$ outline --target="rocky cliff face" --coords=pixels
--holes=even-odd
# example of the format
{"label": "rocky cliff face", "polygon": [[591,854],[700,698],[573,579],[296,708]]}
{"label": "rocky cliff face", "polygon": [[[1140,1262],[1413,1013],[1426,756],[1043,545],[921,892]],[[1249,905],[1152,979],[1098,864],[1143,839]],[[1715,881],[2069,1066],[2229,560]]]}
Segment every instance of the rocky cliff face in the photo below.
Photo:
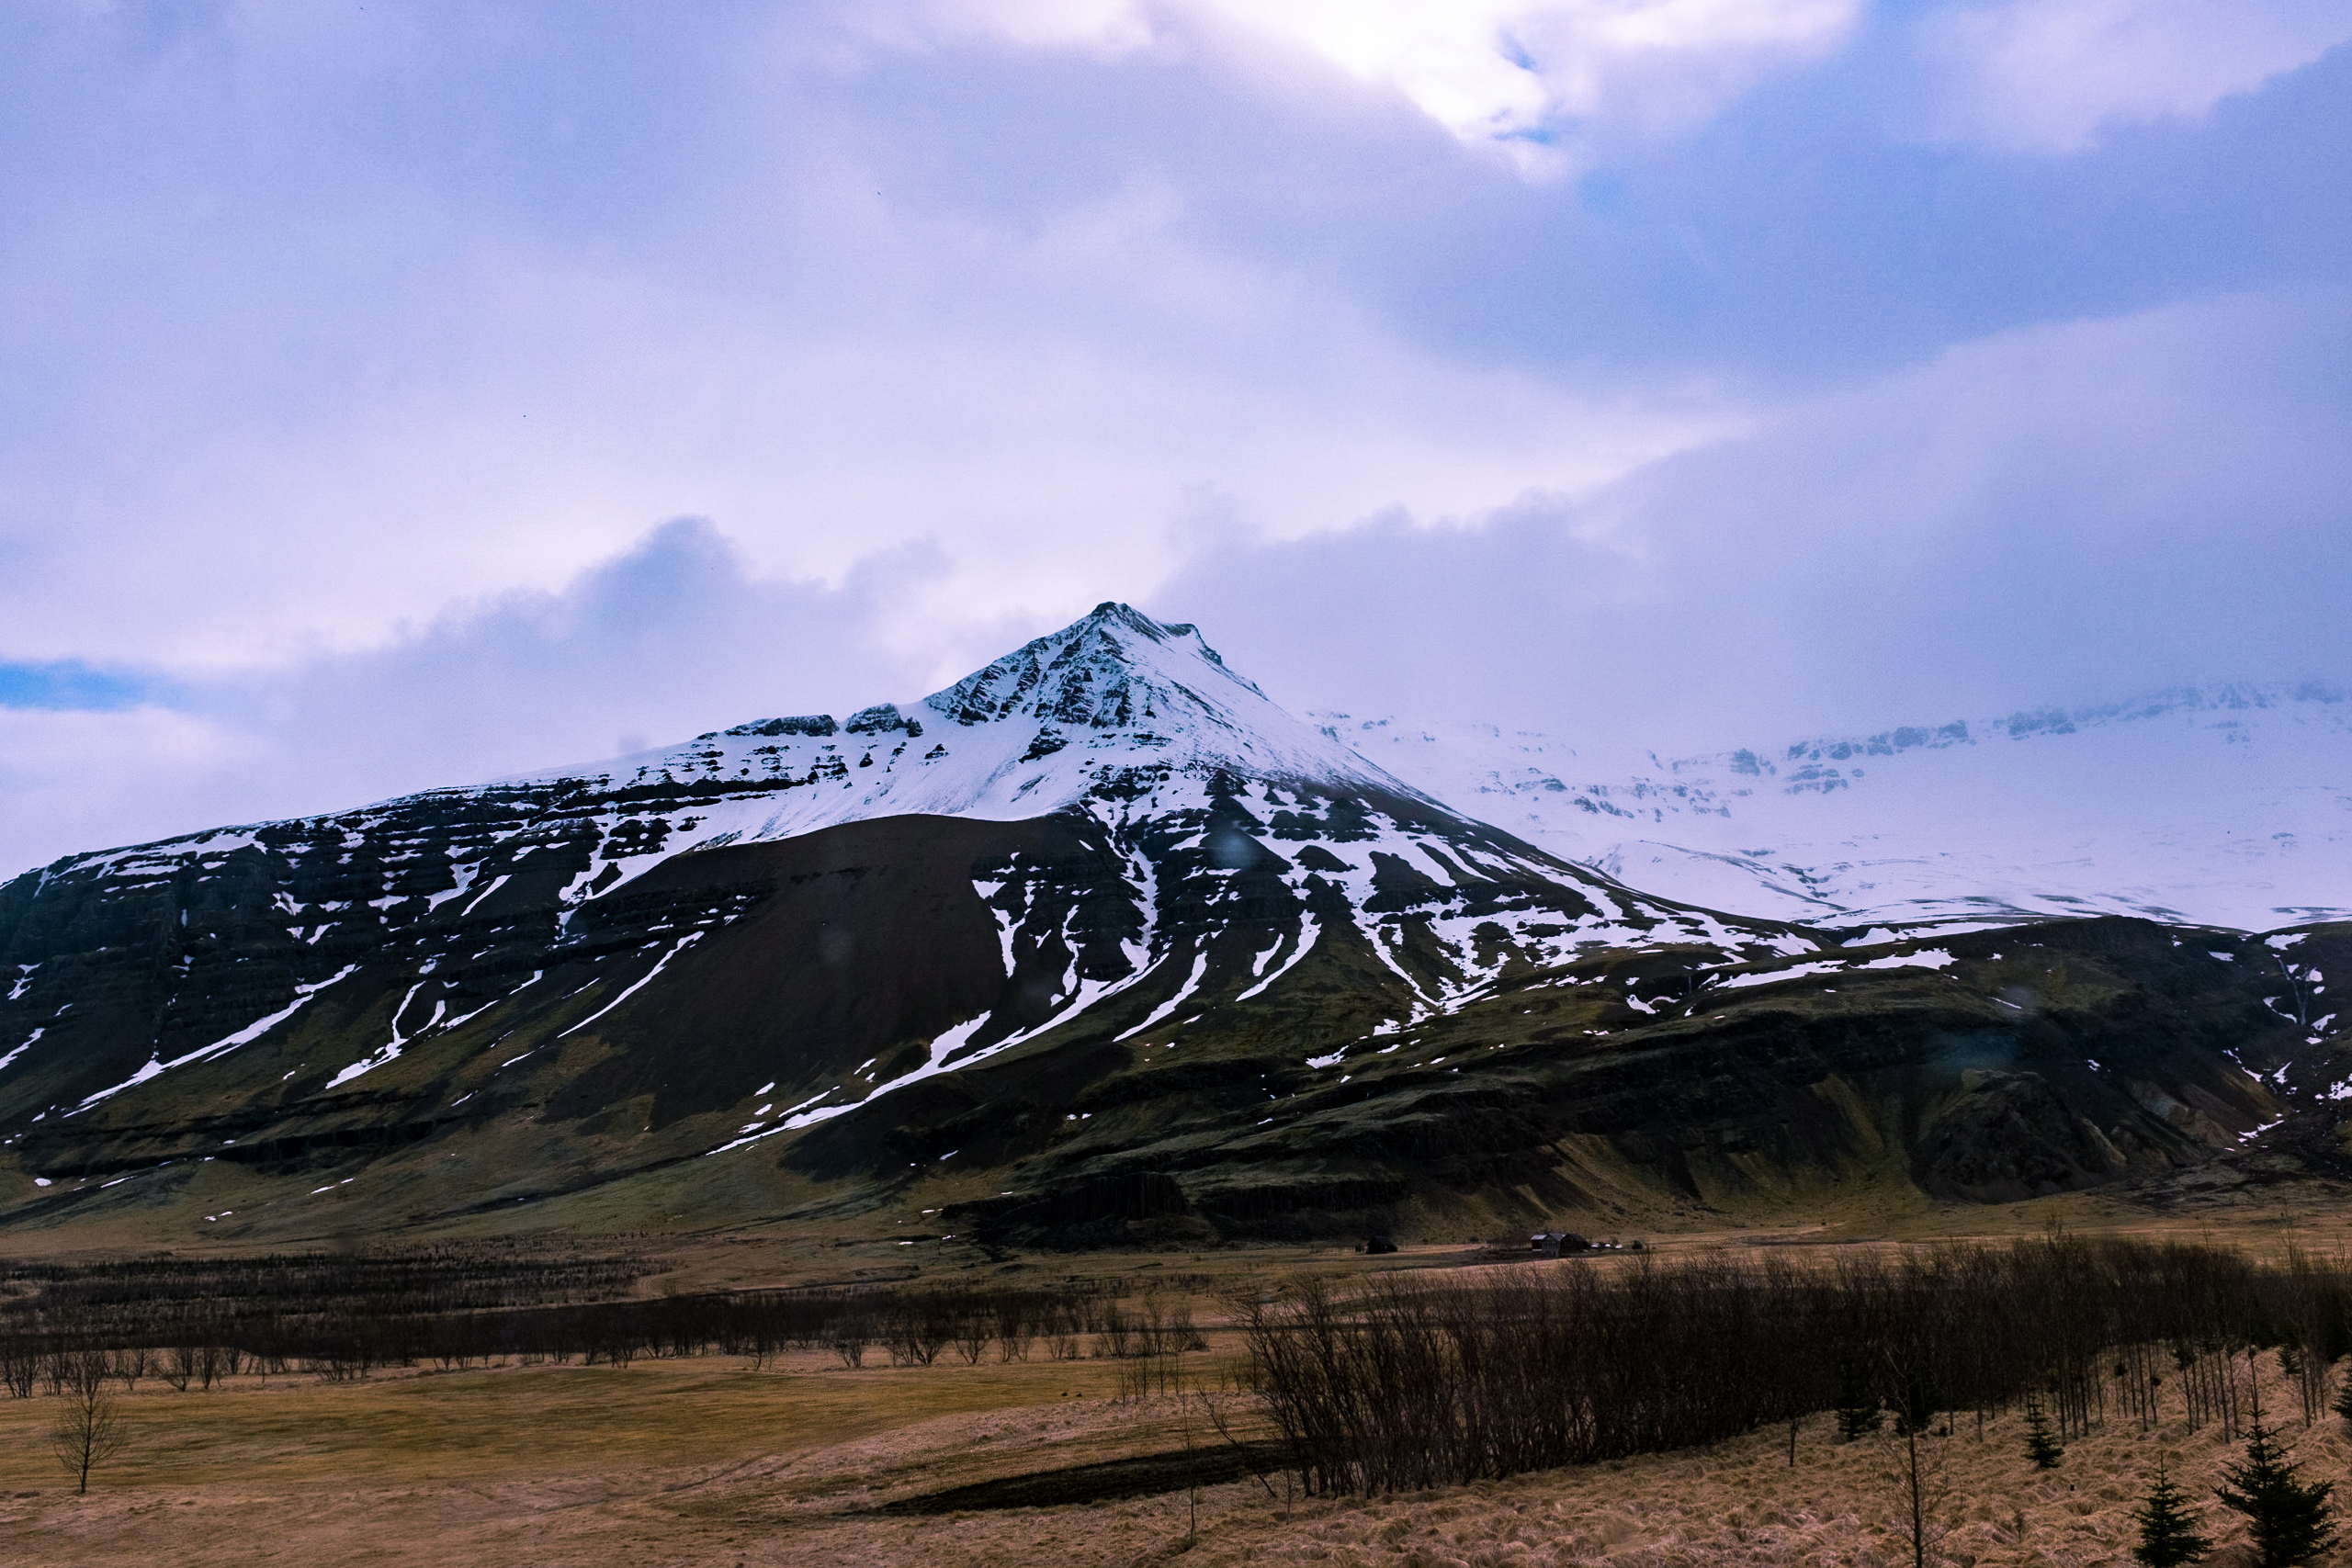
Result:
{"label": "rocky cliff face", "polygon": [[621,761],[69,859],[0,886],[0,1134],[18,1169],[0,1193],[12,1224],[63,1223],[141,1204],[153,1224],[300,1230],[323,1193],[390,1225],[641,1184],[694,1161],[735,1162],[853,1206],[933,1182],[1002,1235],[1047,1235],[1131,1188],[1223,1230],[1315,1229],[1414,1205],[1792,1204],[1847,1181],[1991,1201],[2177,1169],[2278,1118],[2293,1091],[2268,1073],[2320,1035],[2277,1007],[2299,983],[2259,942],[2130,921],[1839,933],[1725,917],[1645,896],[1451,811],[1281,710],[1185,628],[1109,605],[918,704],[756,722]]}

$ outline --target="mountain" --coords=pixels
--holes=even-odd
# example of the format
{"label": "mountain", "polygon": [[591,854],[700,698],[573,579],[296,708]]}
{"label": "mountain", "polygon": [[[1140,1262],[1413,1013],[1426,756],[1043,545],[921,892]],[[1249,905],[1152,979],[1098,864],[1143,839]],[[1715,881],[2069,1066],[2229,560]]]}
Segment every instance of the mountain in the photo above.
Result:
{"label": "mountain", "polygon": [[1323,728],[1401,777],[1561,855],[1681,899],[1788,919],[1828,922],[2110,913],[2258,930],[2285,922],[2352,919],[2352,702],[2335,685],[2304,683],[2172,689],[2118,703],[1890,727],[1871,734],[1804,739],[1678,758],[1616,755],[1532,730],[1484,724],[1316,714]]}
{"label": "mountain", "polygon": [[1822,924],[1728,915],[1645,893],[1457,811],[1272,703],[1185,627],[1111,604],[918,703],[752,722],[624,760],[64,859],[0,887],[1,1224],[249,1239],[431,1225],[709,1224],[954,1209],[956,1224],[997,1240],[1069,1243],[1128,1235],[1317,1234],[1350,1225],[1787,1209],[1853,1193],[1997,1201],[2196,1168],[2333,1089],[2306,1082],[2334,1039],[2312,1011],[2352,929],[2316,925],[2263,939],[2137,919]]}

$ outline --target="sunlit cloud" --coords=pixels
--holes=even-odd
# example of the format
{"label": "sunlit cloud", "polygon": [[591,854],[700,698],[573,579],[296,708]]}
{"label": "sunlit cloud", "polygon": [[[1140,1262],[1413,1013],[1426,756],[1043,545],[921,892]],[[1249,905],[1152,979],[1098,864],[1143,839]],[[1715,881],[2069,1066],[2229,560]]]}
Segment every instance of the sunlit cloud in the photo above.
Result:
{"label": "sunlit cloud", "polygon": [[[1597,131],[1682,131],[1703,123],[1767,75],[1835,54],[1871,16],[1865,0],[1469,0],[1452,6],[1410,0],[1214,0],[1153,6],[1145,0],[993,0],[955,5],[916,1],[865,13],[873,34],[893,39],[991,37],[1021,47],[1082,48],[1113,55],[1168,47],[1203,17],[1296,51],[1363,83],[1395,90],[1464,141],[1505,150],[1527,171],[1544,174],[1577,165],[1581,142]],[[2102,127],[2200,115],[2221,99],[2312,62],[2352,38],[2352,5],[2341,0],[1956,0],[1907,13],[1888,6],[1878,23],[1901,41],[1871,66],[1888,77],[1905,133],[2015,151],[2064,153],[2083,148]]]}
{"label": "sunlit cloud", "polygon": [[1705,118],[1766,70],[1819,55],[1844,36],[1860,7],[1857,0],[1520,0],[1516,3],[1432,6],[1400,0],[1362,6],[1340,0],[1290,0],[1286,3],[1229,6],[1232,15],[1323,55],[1363,81],[1391,83],[1425,111],[1464,140],[1546,145],[1571,136],[1581,122],[1606,115],[1684,125]]}
{"label": "sunlit cloud", "polygon": [[945,37],[989,31],[1020,44],[1137,51],[1164,44],[1190,20],[1206,19],[1290,48],[1365,84],[1395,90],[1464,141],[1505,150],[1532,172],[1565,167],[1581,129],[1601,117],[1636,126],[1685,128],[1704,119],[1767,72],[1823,55],[1845,36],[1861,8],[1861,0],[1471,0],[1440,6],[1421,0],[1209,0],[1163,6],[1101,0],[993,0],[982,5],[931,5],[876,18],[883,36],[904,38],[910,16]]}

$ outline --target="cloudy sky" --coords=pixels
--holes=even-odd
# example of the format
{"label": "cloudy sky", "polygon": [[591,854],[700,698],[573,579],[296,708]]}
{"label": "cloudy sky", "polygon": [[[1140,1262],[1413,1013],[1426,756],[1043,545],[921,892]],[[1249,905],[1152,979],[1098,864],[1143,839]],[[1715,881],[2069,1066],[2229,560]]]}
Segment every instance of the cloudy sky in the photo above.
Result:
{"label": "cloudy sky", "polygon": [[309,0],[17,0],[0,26],[0,875],[63,852],[592,757],[751,717],[916,695],[1111,597],[1190,621],[1289,706],[1502,716],[1608,743],[1699,748],[2104,697],[2188,681],[2352,676],[2352,0],[857,0],[800,6]]}

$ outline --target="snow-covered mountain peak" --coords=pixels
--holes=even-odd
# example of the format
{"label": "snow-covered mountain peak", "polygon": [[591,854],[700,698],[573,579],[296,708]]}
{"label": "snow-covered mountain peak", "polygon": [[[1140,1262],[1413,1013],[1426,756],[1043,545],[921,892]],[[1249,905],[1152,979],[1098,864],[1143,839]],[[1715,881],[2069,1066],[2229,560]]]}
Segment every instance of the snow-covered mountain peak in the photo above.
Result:
{"label": "snow-covered mountain peak", "polygon": [[1102,729],[1167,729],[1203,720],[1230,728],[1254,710],[1273,707],[1256,685],[1230,671],[1192,624],[1161,624],[1123,604],[1107,602],[1063,630],[1035,639],[924,700],[924,706],[965,727],[1023,716],[1057,725]]}
{"label": "snow-covered mountain peak", "polygon": [[1217,773],[1288,786],[1366,792],[1457,817],[1374,764],[1329,733],[1290,714],[1230,669],[1191,625],[1160,623],[1125,604],[1107,602],[1068,627],[1033,641],[920,702],[875,704],[841,721],[827,714],[763,719],[701,735],[691,741],[593,765],[500,781],[496,787],[581,787],[613,796],[615,813],[671,795],[694,810],[624,865],[628,875],[687,847],[787,838],[843,822],[912,814],[1018,821],[1091,800],[1114,810],[1163,810],[1205,795]]}
{"label": "snow-covered mountain peak", "polygon": [[292,824],[259,824],[72,857],[52,869],[164,863],[184,852],[222,856],[285,828],[333,822],[352,832],[472,800],[523,817],[534,801],[561,797],[582,828],[607,840],[605,866],[566,896],[590,898],[688,849],[786,839],[842,823],[903,815],[956,816],[996,822],[1035,818],[1080,803],[1119,816],[1196,807],[1232,780],[1379,797],[1451,820],[1467,820],[1370,762],[1333,735],[1288,713],[1225,663],[1191,624],[1162,624],[1123,604],[1105,603],[1071,626],[1029,643],[920,702],[874,704],[842,720],[828,713],[759,719],[628,756],[408,796]]}

